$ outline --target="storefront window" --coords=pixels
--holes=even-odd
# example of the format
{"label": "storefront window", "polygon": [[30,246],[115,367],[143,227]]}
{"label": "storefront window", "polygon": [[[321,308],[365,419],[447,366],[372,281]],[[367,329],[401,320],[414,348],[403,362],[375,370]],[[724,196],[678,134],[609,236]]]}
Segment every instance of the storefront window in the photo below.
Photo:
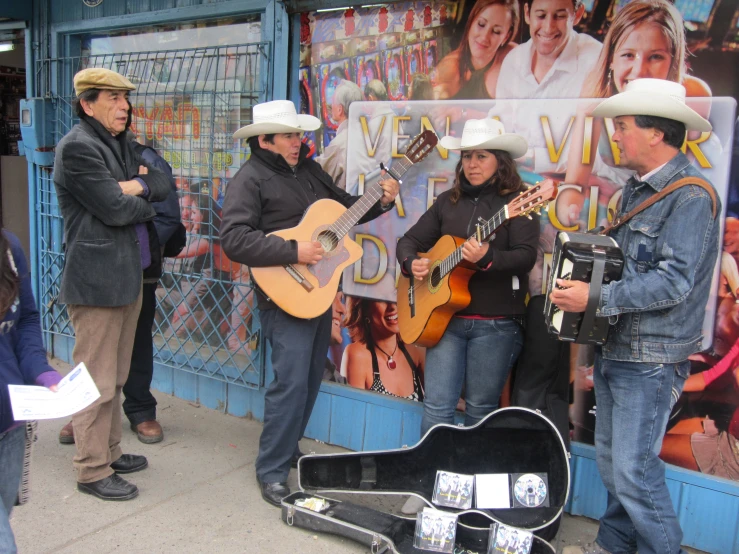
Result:
{"label": "storefront window", "polygon": [[253,296],[247,268],[233,263],[221,252],[219,237],[222,204],[227,183],[245,160],[245,153],[233,134],[239,127],[250,122],[251,107],[264,96],[261,75],[269,74],[270,45],[261,41],[261,18],[256,15],[245,19],[209,21],[168,26],[155,26],[83,37],[81,66],[110,68],[127,76],[138,88],[129,96],[132,107],[131,130],[137,141],[155,149],[171,166],[179,194],[182,219],[189,236],[184,250],[175,258],[167,259],[158,295],[157,327],[155,337],[158,358],[175,366],[236,381],[256,382],[247,373],[258,374],[257,331],[252,320]]}

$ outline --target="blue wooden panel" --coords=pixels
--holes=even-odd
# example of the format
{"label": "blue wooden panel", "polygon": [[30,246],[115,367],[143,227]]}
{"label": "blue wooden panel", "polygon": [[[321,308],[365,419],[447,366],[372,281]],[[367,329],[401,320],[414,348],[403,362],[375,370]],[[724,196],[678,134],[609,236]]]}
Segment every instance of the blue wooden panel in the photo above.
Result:
{"label": "blue wooden panel", "polygon": [[401,439],[401,446],[411,446],[417,443],[420,439],[421,422],[423,413],[423,408],[421,403],[413,403],[418,405],[412,407],[418,409],[404,409],[402,423],[403,429]]}
{"label": "blue wooden panel", "polygon": [[198,378],[198,401],[204,406],[225,413],[227,401],[226,383],[212,378],[200,375]]}
{"label": "blue wooden panel", "polygon": [[154,365],[153,377],[151,387],[157,390],[171,395],[174,394],[174,379],[173,375],[175,370],[171,367],[161,364],[155,362]]}
{"label": "blue wooden panel", "polygon": [[333,400],[331,408],[331,420],[333,423],[331,426],[329,442],[356,451],[362,450],[364,437],[365,415],[367,404],[364,402],[336,396]]}
{"label": "blue wooden panel", "polygon": [[324,442],[329,442],[330,437],[332,396],[323,392],[319,392],[317,399],[312,412],[311,417],[305,431],[305,436],[317,440]]}
{"label": "blue wooden panel", "polygon": [[174,394],[178,397],[193,402],[197,402],[197,375],[183,371],[176,371],[173,373],[174,389]]}
{"label": "blue wooden panel", "polygon": [[739,518],[739,497],[685,483],[668,480],[672,494],[675,486],[682,488],[680,495],[681,500],[677,512],[680,523],[684,533],[683,544],[716,554],[736,554],[739,550],[739,542],[737,522]]}
{"label": "blue wooden panel", "polygon": [[[568,502],[569,507],[568,512],[574,515],[583,515],[595,519],[599,519],[605,510],[607,499],[607,492],[600,478],[594,456],[594,448],[583,445],[572,444],[572,457],[570,461],[571,471],[571,483],[570,498]],[[579,452],[586,455],[578,455]]]}
{"label": "blue wooden panel", "polygon": [[373,405],[367,405],[362,450],[381,450],[391,448],[400,448],[402,445],[401,439],[402,433],[402,411]]}
{"label": "blue wooden panel", "polygon": [[227,405],[226,409],[228,414],[238,417],[245,417],[249,415],[251,411],[251,404],[253,391],[244,387],[232,384],[227,384]]}

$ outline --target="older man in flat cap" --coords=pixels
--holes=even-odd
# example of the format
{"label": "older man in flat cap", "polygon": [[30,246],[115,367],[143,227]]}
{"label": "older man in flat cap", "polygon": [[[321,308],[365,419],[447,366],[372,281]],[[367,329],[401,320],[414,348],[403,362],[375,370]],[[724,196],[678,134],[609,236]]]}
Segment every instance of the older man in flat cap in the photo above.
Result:
{"label": "older man in flat cap", "polygon": [[66,304],[76,336],[73,358],[75,364],[85,363],[101,394],[96,402],[73,417],[77,453],[74,459],[79,490],[105,500],[127,500],[138,496],[138,488],[117,475],[145,469],[148,463],[145,457],[122,453],[119,445],[122,431],[121,414],[121,390],[128,376],[138,317],[142,301],[142,273],[160,255],[152,222],[156,213],[151,203],[166,199],[170,189],[168,178],[161,172],[145,163],[126,138],[125,131],[129,110],[128,93],[136,87],[124,76],[106,69],[92,68],[80,71],[74,78],[76,98],[75,109],[80,121],[56,146],[54,180],[64,224],[65,263],[60,286],[59,301]]}

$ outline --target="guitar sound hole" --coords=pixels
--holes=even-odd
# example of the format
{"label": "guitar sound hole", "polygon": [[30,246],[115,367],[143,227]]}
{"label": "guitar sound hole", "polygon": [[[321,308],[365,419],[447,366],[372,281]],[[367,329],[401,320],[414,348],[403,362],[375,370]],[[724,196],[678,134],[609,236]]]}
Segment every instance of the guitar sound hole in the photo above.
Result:
{"label": "guitar sound hole", "polygon": [[435,268],[431,271],[430,280],[432,287],[438,287],[442,279],[440,267],[436,266],[438,267]]}
{"label": "guitar sound hole", "polygon": [[329,252],[333,251],[337,247],[339,240],[335,233],[329,230],[325,230],[318,235],[317,240],[321,244],[324,251]]}

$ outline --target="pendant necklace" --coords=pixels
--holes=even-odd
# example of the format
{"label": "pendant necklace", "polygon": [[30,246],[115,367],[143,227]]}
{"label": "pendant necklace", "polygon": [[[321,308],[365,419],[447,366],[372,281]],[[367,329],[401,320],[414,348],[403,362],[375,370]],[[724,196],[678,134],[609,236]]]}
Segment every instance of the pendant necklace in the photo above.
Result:
{"label": "pendant necklace", "polygon": [[393,357],[398,347],[398,341],[396,338],[396,343],[395,348],[391,354],[386,353],[382,348],[375,344],[375,347],[387,357],[387,362],[386,362],[388,369],[393,370],[397,368],[397,364]]}

